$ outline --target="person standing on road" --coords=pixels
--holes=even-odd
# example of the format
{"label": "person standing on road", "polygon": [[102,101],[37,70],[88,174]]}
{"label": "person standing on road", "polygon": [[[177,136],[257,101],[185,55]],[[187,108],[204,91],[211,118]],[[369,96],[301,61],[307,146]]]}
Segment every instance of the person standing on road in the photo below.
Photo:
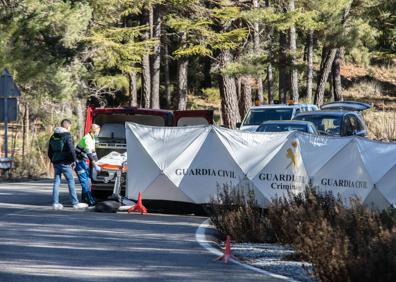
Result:
{"label": "person standing on road", "polygon": [[89,168],[87,161],[92,165],[97,172],[101,172],[101,169],[96,163],[98,160],[95,149],[95,139],[99,134],[100,130],[100,126],[96,124],[92,124],[89,133],[84,136],[76,147],[76,157],[77,155],[76,171],[78,178],[82,187],[82,197],[81,201],[86,202],[89,206],[93,206],[97,203],[91,192],[91,181],[90,177]]}
{"label": "person standing on road", "polygon": [[48,155],[54,167],[55,174],[53,188],[53,208],[58,211],[64,207],[59,201],[59,190],[61,182],[61,175],[63,174],[67,181],[69,190],[69,195],[74,209],[82,209],[87,208],[87,204],[83,203],[79,203],[76,192],[73,174],[73,170],[76,164],[76,158],[73,141],[70,131],[71,125],[71,121],[65,118],[61,123],[61,127],[55,128],[54,133],[49,140]]}

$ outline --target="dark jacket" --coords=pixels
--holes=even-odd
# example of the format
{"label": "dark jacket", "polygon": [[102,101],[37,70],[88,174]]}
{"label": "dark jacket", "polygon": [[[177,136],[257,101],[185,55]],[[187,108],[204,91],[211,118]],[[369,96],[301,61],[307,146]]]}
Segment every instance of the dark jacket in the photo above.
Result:
{"label": "dark jacket", "polygon": [[[74,144],[73,139],[69,131],[68,131],[64,128],[60,127],[56,127],[58,128],[55,128],[54,133],[51,137],[50,142],[51,144],[51,139],[56,138],[61,138],[63,143],[62,157],[57,161],[55,161],[52,163],[57,164],[70,164],[74,162],[76,162],[76,156],[74,148]],[[58,154],[58,152],[54,152],[51,145],[49,143],[48,150],[48,156],[52,162],[52,161],[54,154]]]}

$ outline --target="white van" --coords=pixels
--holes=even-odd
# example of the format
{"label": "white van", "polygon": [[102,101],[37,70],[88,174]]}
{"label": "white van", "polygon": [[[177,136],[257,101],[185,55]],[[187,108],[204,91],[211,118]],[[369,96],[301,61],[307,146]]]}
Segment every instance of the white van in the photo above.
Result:
{"label": "white van", "polygon": [[276,105],[263,105],[251,107],[241,123],[236,125],[243,131],[248,131],[252,132],[256,131],[260,124],[266,121],[273,120],[291,120],[297,114],[301,112],[315,111],[319,109],[316,105],[310,104],[292,104],[288,105],[284,104],[280,104]]}

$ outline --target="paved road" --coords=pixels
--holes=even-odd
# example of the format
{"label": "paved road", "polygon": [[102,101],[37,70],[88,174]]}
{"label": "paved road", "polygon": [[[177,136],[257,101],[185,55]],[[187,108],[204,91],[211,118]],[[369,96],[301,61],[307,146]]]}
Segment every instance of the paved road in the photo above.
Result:
{"label": "paved road", "polygon": [[[70,206],[61,211],[53,211],[50,206],[51,184],[33,182],[31,183],[0,183],[0,281],[162,281],[273,281],[273,279],[232,264],[227,265],[214,261],[214,257],[200,246],[195,240],[195,230],[206,218],[189,216],[151,215],[143,216],[136,214],[107,214],[73,210]],[[61,193],[62,203],[70,202],[64,186]]]}

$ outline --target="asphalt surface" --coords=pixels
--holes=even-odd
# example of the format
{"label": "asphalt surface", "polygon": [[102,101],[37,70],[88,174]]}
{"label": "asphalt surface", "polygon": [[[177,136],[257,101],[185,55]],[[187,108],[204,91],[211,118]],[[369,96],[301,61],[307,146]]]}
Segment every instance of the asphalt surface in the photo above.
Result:
{"label": "asphalt surface", "polygon": [[26,182],[24,183],[0,183],[0,281],[162,281],[276,281],[274,279],[233,264],[225,264],[215,260],[214,256],[200,246],[195,240],[195,232],[200,223],[204,221],[204,217],[151,214],[143,216],[138,214],[109,214],[72,210],[66,186],[62,184],[61,201],[66,207],[61,211],[52,211],[51,206],[51,184],[47,182]]}

